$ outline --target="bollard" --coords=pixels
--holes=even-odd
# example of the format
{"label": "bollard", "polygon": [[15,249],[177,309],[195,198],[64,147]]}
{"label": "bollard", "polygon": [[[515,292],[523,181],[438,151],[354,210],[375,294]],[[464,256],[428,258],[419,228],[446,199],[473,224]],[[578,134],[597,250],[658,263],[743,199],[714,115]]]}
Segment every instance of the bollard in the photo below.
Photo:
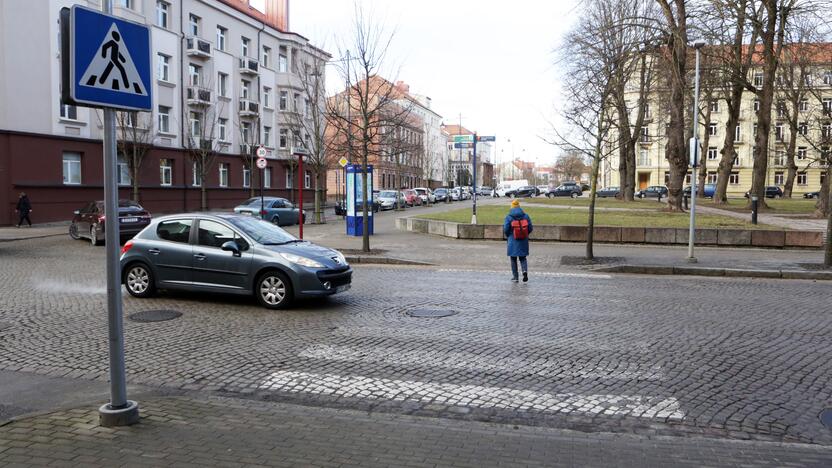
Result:
{"label": "bollard", "polygon": [[758,211],[758,197],[756,196],[751,196],[751,203],[752,207],[751,218],[751,223],[755,225],[758,223],[758,217],[757,219]]}

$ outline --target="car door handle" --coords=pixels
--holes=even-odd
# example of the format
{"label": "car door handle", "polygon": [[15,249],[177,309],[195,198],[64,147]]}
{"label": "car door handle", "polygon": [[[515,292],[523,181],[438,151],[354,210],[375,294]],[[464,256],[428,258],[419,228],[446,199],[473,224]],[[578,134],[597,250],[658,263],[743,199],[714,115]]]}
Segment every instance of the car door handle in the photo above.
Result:
{"label": "car door handle", "polygon": [[152,248],[148,250],[149,253],[153,255],[158,255],[162,252],[160,250],[155,248]]}
{"label": "car door handle", "polygon": [[206,257],[206,255],[199,253],[198,254],[194,254],[194,258],[195,258],[198,260],[204,260]]}

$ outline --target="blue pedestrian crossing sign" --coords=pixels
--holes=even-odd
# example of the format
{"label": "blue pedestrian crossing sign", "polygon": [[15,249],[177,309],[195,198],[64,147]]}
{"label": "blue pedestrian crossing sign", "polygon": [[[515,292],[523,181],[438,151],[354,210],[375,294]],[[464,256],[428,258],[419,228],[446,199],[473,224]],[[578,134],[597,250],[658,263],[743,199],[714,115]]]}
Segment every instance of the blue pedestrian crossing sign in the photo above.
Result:
{"label": "blue pedestrian crossing sign", "polygon": [[67,47],[62,44],[66,57],[63,61],[64,71],[64,99],[66,103],[90,107],[103,107],[130,110],[152,110],[152,77],[150,31],[147,26],[122,19],[74,4],[68,14],[68,28],[63,25],[65,13],[62,13],[62,43],[64,32],[68,32]]}

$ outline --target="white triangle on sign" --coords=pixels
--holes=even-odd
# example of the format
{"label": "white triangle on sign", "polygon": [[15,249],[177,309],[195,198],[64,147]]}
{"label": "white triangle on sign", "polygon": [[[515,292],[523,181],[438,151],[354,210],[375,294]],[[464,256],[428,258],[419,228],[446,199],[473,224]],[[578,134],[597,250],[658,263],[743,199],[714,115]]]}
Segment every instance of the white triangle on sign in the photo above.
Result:
{"label": "white triangle on sign", "polygon": [[143,96],[147,95],[147,89],[140,76],[125,44],[122,35],[114,23],[108,31],[97,51],[95,56],[82,76],[78,85]]}

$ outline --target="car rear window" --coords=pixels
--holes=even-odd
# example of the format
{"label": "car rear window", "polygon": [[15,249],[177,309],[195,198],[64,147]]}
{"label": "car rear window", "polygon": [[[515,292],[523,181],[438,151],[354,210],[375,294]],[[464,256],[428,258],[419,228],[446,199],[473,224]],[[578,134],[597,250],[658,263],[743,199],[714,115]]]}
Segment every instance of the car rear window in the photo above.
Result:
{"label": "car rear window", "polygon": [[190,231],[192,224],[192,220],[188,219],[184,219],[182,220],[172,220],[160,222],[157,227],[156,232],[159,239],[175,242],[184,243],[189,243]]}

